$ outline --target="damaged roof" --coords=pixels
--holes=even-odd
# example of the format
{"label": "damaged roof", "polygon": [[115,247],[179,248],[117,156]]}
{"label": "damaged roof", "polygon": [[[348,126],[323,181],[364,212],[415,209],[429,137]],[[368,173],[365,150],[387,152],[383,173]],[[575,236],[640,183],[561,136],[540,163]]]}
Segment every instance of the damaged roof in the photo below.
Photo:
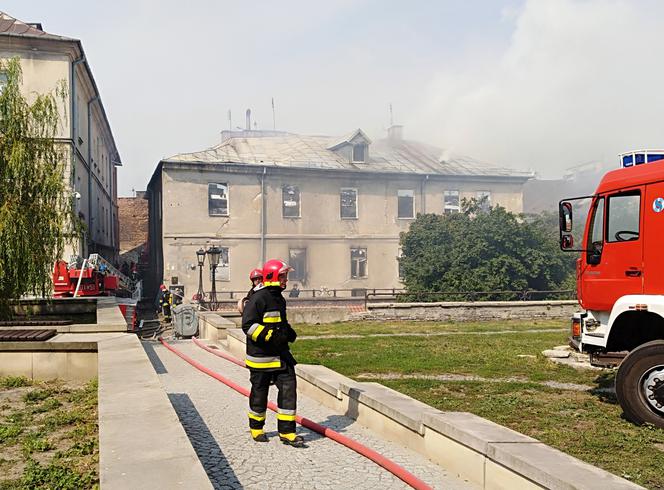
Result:
{"label": "damaged roof", "polygon": [[381,139],[369,145],[368,160],[364,163],[350,162],[347,156],[332,149],[339,147],[340,137],[313,136],[273,131],[234,131],[220,144],[203,151],[178,154],[162,161],[172,163],[239,164],[297,169],[317,169],[365,172],[418,174],[460,176],[503,177],[526,181],[534,175],[530,172],[519,171],[494,165],[465,156],[453,154],[431,145],[409,140]]}

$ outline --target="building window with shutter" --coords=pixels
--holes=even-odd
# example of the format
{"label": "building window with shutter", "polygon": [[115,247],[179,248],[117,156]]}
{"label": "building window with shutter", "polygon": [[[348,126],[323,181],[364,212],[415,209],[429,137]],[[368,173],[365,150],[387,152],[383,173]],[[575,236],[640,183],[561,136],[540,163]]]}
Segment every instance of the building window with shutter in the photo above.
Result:
{"label": "building window with shutter", "polygon": [[288,263],[294,270],[289,273],[289,280],[293,281],[306,282],[306,249],[289,249],[289,259]]}
{"label": "building window with shutter", "polygon": [[445,214],[454,213],[460,212],[459,190],[445,190],[444,193],[444,206],[443,210]]}
{"label": "building window with shutter", "polygon": [[366,278],[368,276],[367,261],[367,248],[351,248],[350,254],[351,264],[351,278],[354,279]]}
{"label": "building window with shutter", "polygon": [[208,183],[208,200],[209,216],[229,216],[229,210],[228,187],[227,183]]}
{"label": "building window with shutter", "polygon": [[282,214],[283,218],[301,218],[300,209],[300,192],[298,186],[288,185],[282,185]]}
{"label": "building window with shutter", "polygon": [[403,219],[410,219],[414,218],[414,194],[413,190],[398,190],[398,218]]}
{"label": "building window with shutter", "polygon": [[340,215],[341,219],[357,219],[358,214],[357,211],[357,190],[349,188],[342,188],[340,192]]}

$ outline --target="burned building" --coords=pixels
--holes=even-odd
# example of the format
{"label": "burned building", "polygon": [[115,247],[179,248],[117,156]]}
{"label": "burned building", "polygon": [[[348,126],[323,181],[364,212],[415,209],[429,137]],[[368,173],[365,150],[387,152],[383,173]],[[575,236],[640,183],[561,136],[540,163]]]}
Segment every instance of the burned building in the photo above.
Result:
{"label": "burned building", "polygon": [[[185,296],[189,297],[197,291],[196,251],[215,245],[221,247],[221,259],[216,275],[216,290],[245,291],[249,285],[248,272],[270,258],[282,258],[296,269],[289,278],[302,289],[335,289],[400,288],[398,260],[400,233],[406,231],[418,213],[459,213],[462,198],[483,197],[514,212],[522,212],[522,186],[531,174],[490,165],[471,158],[446,154],[443,150],[427,144],[403,139],[401,126],[391,126],[386,138],[373,142],[360,128],[343,137],[313,136],[274,131],[223,131],[221,144],[203,151],[176,155],[160,161],[148,185],[150,213],[150,255],[153,260],[154,281],[177,282],[185,285]],[[206,263],[204,287],[210,291],[210,274]]]}

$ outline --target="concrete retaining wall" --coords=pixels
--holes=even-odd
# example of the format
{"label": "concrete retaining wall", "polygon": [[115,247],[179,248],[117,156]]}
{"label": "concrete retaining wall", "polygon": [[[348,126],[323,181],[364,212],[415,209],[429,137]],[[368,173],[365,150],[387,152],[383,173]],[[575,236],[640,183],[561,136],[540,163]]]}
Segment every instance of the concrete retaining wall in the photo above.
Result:
{"label": "concrete retaining wall", "polygon": [[99,363],[99,412],[100,480],[102,489],[155,488],[212,488],[211,484],[138,338],[130,334],[121,334],[98,343]]}
{"label": "concrete retaining wall", "polygon": [[221,316],[215,312],[198,312],[198,321],[199,337],[207,339],[214,342],[221,340],[226,339],[226,330],[230,328],[235,328],[238,326],[232,320]]}
{"label": "concrete retaining wall", "polygon": [[417,320],[440,321],[464,321],[518,319],[568,318],[581,308],[577,301],[567,300],[559,301],[532,301],[456,302],[416,303],[380,303],[368,304],[366,313],[357,314],[356,317],[369,320]]}
{"label": "concrete retaining wall", "polygon": [[96,305],[97,323],[58,327],[59,334],[45,342],[0,342],[0,376],[12,375],[44,380],[57,378],[67,381],[83,382],[98,377],[99,469],[100,481],[102,489],[155,488],[181,488],[212,489],[211,484],[155,372],[139,339],[133,334],[127,334],[125,321],[113,297],[86,301]]}
{"label": "concrete retaining wall", "polygon": [[[407,396],[376,383],[357,382],[323,366],[299,364],[296,368],[298,379],[298,391],[316,400],[339,413],[354,419],[387,439],[394,441],[422,454],[446,469],[486,489],[533,489],[537,488],[558,489],[629,489],[642,488],[626,480],[567,455],[534,439],[469,413],[461,412],[443,412]],[[228,329],[227,334],[228,350],[236,357],[243,358],[245,354],[245,334],[239,329]]]}
{"label": "concrete retaining wall", "polygon": [[[305,323],[310,324],[321,324],[357,320],[398,320],[421,321],[467,321],[521,319],[550,319],[569,318],[581,308],[576,300],[543,301],[441,302],[429,303],[367,303],[367,311],[361,311],[363,306],[354,301],[332,300],[321,301],[315,306],[305,306],[301,303],[291,305],[288,310],[289,321],[293,324]],[[234,322],[236,326],[241,326],[241,315],[236,311],[220,311],[216,312],[205,312],[222,316]]]}
{"label": "concrete retaining wall", "polygon": [[74,382],[87,382],[97,376],[97,365],[98,359],[96,342],[4,342],[0,343],[0,376],[24,376],[30,379],[38,379],[42,380],[59,379]]}

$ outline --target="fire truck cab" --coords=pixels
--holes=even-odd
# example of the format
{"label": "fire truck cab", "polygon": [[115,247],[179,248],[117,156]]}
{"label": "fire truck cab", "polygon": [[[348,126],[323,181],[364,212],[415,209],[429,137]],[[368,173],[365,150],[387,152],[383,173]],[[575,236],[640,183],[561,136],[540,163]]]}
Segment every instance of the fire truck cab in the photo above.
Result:
{"label": "fire truck cab", "polygon": [[[627,417],[638,423],[648,422],[664,428],[664,151],[644,150],[620,154],[621,168],[607,173],[600,182],[594,195],[564,200],[559,203],[561,249],[580,253],[576,263],[577,297],[584,311],[573,315],[570,343],[579,350],[589,352],[592,364],[604,367],[620,366],[616,376],[616,389],[619,401]],[[573,212],[575,201],[580,199],[591,202],[580,243],[575,244]]]}

